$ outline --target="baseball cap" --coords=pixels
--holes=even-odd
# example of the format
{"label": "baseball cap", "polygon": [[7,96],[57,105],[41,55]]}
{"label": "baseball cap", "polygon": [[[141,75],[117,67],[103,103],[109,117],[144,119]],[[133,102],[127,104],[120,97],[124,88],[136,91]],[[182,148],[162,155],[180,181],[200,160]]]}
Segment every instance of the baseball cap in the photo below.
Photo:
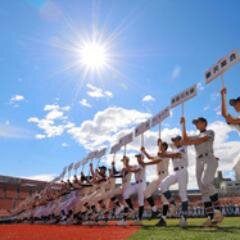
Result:
{"label": "baseball cap", "polygon": [[107,170],[108,169],[104,166],[99,166],[99,169]]}
{"label": "baseball cap", "polygon": [[183,138],[179,135],[176,136],[170,139],[174,142],[175,141],[179,141]]}
{"label": "baseball cap", "polygon": [[122,156],[124,157],[121,159],[121,161],[128,160],[130,159],[126,156]]}
{"label": "baseball cap", "polygon": [[194,124],[198,124],[196,123],[200,121],[205,123],[206,125],[208,123],[206,118],[202,117],[200,117],[198,118],[193,120],[192,123]]}
{"label": "baseball cap", "polygon": [[232,107],[233,106],[239,101],[240,101],[240,97],[237,98],[233,99],[231,99],[230,98],[229,103]]}

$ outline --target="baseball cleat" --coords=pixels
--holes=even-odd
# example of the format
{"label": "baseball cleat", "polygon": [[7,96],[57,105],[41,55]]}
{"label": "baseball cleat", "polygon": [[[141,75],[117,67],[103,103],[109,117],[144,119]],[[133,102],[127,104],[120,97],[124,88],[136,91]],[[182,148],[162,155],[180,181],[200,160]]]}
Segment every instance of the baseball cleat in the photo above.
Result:
{"label": "baseball cleat", "polygon": [[218,224],[212,220],[213,219],[207,218],[206,221],[201,225],[204,227],[214,227]]}
{"label": "baseball cleat", "polygon": [[167,225],[166,221],[161,217],[157,224],[154,226],[162,227],[166,227]]}
{"label": "baseball cleat", "polygon": [[221,211],[216,209],[215,208],[214,213],[213,222],[216,223],[221,223],[224,217]]}
{"label": "baseball cleat", "polygon": [[127,221],[124,220],[124,219],[120,219],[122,220],[118,221],[117,225],[122,226],[127,226]]}
{"label": "baseball cleat", "polygon": [[182,217],[181,216],[179,224],[181,226],[179,227],[186,228],[188,225],[186,218]]}
{"label": "baseball cleat", "polygon": [[157,218],[160,213],[158,210],[156,211],[152,211],[151,214],[149,221],[150,220],[154,218]]}
{"label": "baseball cleat", "polygon": [[170,216],[175,216],[176,214],[176,205],[174,204],[170,204],[169,209]]}
{"label": "baseball cleat", "polygon": [[136,219],[138,220],[133,221],[133,224],[131,225],[138,226],[143,226],[142,220]]}
{"label": "baseball cleat", "polygon": [[124,206],[121,206],[117,208],[115,212],[116,217],[117,216],[124,210]]}

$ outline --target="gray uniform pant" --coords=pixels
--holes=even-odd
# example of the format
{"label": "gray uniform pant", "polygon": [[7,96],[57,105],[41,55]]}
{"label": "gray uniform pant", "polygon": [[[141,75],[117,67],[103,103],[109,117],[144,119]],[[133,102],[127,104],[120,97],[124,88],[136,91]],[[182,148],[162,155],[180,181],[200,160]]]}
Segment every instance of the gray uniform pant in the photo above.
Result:
{"label": "gray uniform pant", "polygon": [[209,157],[204,157],[200,159],[198,158],[196,162],[196,174],[198,186],[201,193],[203,202],[207,202],[211,200],[210,199],[209,197],[216,193],[217,191],[213,184],[213,182],[218,165],[218,160],[213,156],[207,156]]}

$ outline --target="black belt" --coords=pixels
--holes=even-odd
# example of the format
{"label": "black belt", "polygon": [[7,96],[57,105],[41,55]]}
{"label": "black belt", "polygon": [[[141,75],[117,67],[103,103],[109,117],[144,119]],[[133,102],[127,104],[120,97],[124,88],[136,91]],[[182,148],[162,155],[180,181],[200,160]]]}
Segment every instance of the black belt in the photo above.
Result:
{"label": "black belt", "polygon": [[202,153],[204,154],[200,154],[198,157],[198,158],[202,158],[207,156],[211,154],[208,153]]}
{"label": "black belt", "polygon": [[184,167],[182,166],[178,167],[176,167],[175,166],[174,171],[178,171],[182,169],[184,169]]}
{"label": "black belt", "polygon": [[159,175],[164,174],[165,174],[165,171],[159,171],[158,173]]}
{"label": "black belt", "polygon": [[144,180],[140,180],[136,181],[136,184],[142,183],[143,181]]}

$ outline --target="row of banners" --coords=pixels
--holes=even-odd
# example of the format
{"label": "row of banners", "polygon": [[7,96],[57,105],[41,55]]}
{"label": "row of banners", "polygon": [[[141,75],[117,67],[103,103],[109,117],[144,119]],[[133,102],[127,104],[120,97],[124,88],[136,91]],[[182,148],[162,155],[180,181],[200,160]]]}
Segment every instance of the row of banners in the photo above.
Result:
{"label": "row of banners", "polygon": [[[146,121],[140,124],[136,127],[134,131],[126,135],[119,139],[119,140],[115,145],[111,146],[109,153],[111,154],[115,154],[120,151],[122,147],[132,142],[135,137],[142,135],[151,128],[155,127],[156,125],[160,125],[163,120],[167,118],[170,114],[170,109],[171,109],[179,105],[183,105],[186,101],[192,98],[197,95],[197,86],[196,84],[188,88],[171,98],[170,105],[154,116]],[[205,83],[207,84],[218,77],[223,75],[229,68],[235,64],[240,62],[240,55],[238,50],[233,50],[227,55],[219,60],[210,68],[205,72]],[[76,170],[81,166],[83,166],[90,161],[94,159],[99,159],[103,157],[103,156],[107,154],[107,148],[103,148],[103,149],[90,152],[85,158],[75,163],[71,163],[70,165],[65,167],[60,175],[52,181],[58,181],[64,178],[67,172],[71,174],[71,170]]]}

